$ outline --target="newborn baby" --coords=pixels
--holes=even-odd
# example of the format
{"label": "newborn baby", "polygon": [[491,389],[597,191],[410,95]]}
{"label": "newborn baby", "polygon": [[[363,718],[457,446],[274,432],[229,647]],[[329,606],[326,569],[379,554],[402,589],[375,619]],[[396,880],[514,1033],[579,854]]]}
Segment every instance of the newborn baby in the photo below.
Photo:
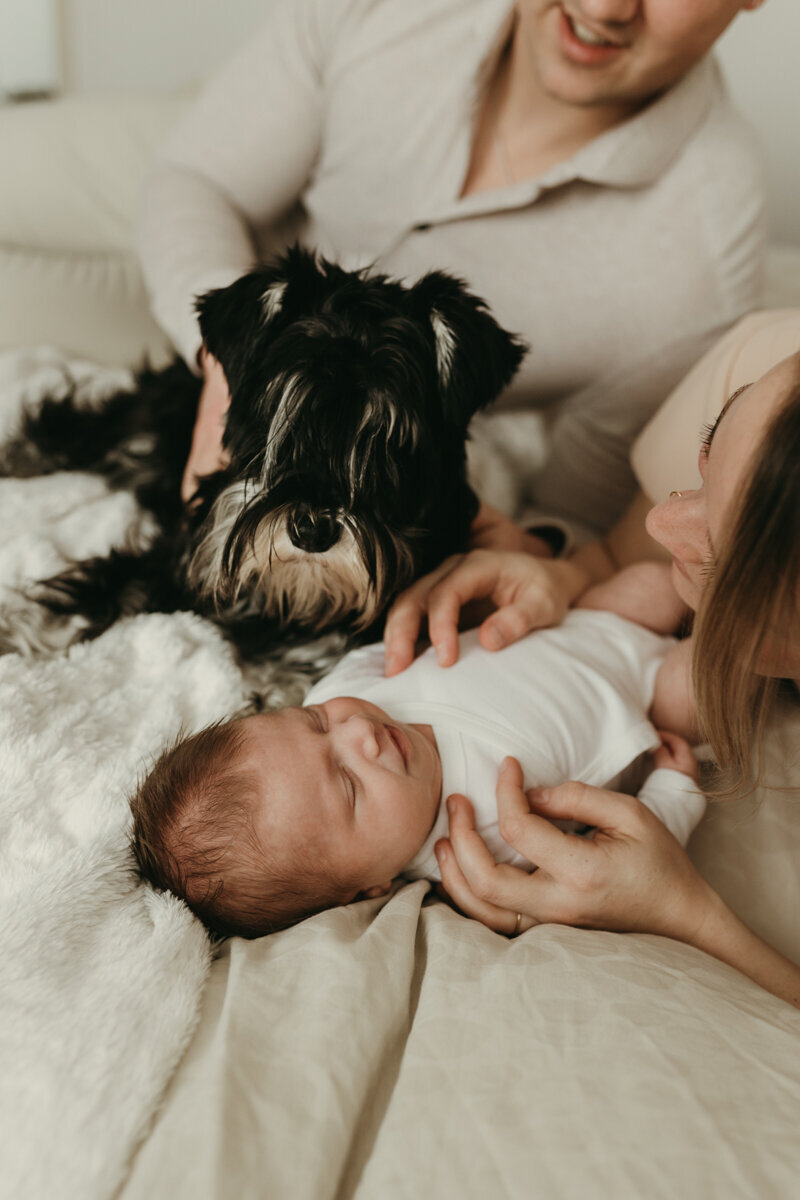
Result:
{"label": "newborn baby", "polygon": [[429,649],[403,674],[385,679],[382,644],[353,651],[309,693],[304,706],[237,719],[200,732],[164,753],[133,799],[133,846],[143,876],[182,897],[213,932],[254,937],[279,929],[325,908],[386,892],[395,877],[439,879],[433,845],[447,833],[446,797],[455,791],[467,794],[475,805],[477,826],[497,859],[533,868],[498,837],[495,789],[499,765],[507,754],[519,759],[527,786],[554,786],[568,779],[636,792],[634,773],[652,751],[671,766],[653,771],[638,794],[684,844],[704,811],[705,801],[694,784],[695,762],[686,743],[675,753],[665,747],[647,715],[652,706],[661,722],[680,729],[687,695],[676,696],[674,659],[681,645],[608,612],[573,610],[559,627],[539,631],[495,654],[482,650],[475,631],[461,635],[459,662],[445,671]]}

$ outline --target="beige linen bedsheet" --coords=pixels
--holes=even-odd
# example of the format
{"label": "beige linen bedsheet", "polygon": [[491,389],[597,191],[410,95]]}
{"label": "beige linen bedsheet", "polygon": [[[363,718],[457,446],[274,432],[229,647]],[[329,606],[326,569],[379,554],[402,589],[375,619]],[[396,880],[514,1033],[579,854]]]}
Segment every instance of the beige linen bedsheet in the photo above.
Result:
{"label": "beige linen bedsheet", "polygon": [[[212,1200],[432,1197],[545,1197],[549,1200],[681,1197],[691,1200],[788,1200],[800,1194],[800,1013],[705,954],[663,938],[540,926],[512,942],[458,916],[417,883],[403,887],[387,901],[364,902],[319,916],[280,934],[256,942],[230,941],[213,967],[198,1031],[171,1085],[151,1134],[134,1162],[122,1200]],[[761,794],[758,800],[713,807],[691,844],[695,860],[744,917],[800,962],[800,826],[797,794]],[[797,777],[800,723],[786,720],[770,739],[770,761]]]}

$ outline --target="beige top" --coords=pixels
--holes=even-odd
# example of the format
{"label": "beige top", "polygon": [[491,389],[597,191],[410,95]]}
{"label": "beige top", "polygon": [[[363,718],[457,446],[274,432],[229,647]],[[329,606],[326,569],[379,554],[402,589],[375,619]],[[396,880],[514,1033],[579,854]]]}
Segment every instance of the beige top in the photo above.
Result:
{"label": "beige top", "polygon": [[740,387],[756,380],[777,363],[800,350],[800,308],[754,313],[743,319],[706,354],[675,390],[650,422],[634,444],[631,457],[633,469],[643,490],[656,504],[666,498],[671,490],[698,487],[701,482],[698,467],[698,454],[702,429],[716,418],[729,396]]}
{"label": "beige top", "polygon": [[526,337],[534,348],[502,401],[541,408],[568,400],[554,432],[551,470],[538,495],[540,504],[590,524],[609,524],[628,495],[605,494],[605,480],[626,473],[630,441],[712,339],[757,302],[763,243],[761,174],[751,135],[732,108],[714,62],[704,60],[665,95],[538,178],[461,198],[482,92],[509,26],[513,3],[502,0],[273,0],[267,25],[209,85],[163,147],[148,185],[141,241],[143,266],[156,317],[190,364],[201,342],[192,304],[195,294],[229,281],[294,236],[350,267],[374,264],[391,274],[412,279],[432,268],[452,270],[488,301],[502,324]]}

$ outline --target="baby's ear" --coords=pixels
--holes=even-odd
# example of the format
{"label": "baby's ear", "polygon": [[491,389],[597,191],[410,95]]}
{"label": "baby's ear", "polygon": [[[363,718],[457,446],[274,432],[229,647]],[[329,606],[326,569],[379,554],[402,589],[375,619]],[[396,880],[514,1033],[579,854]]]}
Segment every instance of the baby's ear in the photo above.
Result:
{"label": "baby's ear", "polygon": [[391,880],[389,882],[371,887],[361,892],[360,895],[363,898],[370,899],[377,898],[386,894],[390,891],[391,885]]}

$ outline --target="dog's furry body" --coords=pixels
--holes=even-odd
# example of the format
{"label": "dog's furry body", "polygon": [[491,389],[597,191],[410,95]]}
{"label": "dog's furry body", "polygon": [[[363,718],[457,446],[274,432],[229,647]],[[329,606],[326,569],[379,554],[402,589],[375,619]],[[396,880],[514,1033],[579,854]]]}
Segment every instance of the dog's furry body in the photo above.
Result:
{"label": "dog's furry body", "polygon": [[97,635],[123,614],[194,609],[220,623],[245,658],[259,657],[275,641],[276,629],[374,631],[396,593],[447,555],[464,548],[477,502],[466,481],[465,440],[471,415],[491,402],[511,379],[525,351],[520,342],[501,328],[459,281],[436,271],[410,287],[366,272],[349,272],[296,248],[268,268],[260,268],[197,301],[205,346],[224,368],[232,397],[223,440],[231,464],[201,482],[196,505],[189,511],[180,503],[180,481],[188,454],[201,383],[182,363],[139,374],[135,391],[118,393],[97,407],[80,406],[71,396],[47,400],[25,416],[21,430],[0,452],[0,474],[27,476],[74,469],[102,474],[112,488],[130,489],[159,529],[149,546],[127,548],[76,564],[32,592],[46,617],[28,648],[39,653]]}

